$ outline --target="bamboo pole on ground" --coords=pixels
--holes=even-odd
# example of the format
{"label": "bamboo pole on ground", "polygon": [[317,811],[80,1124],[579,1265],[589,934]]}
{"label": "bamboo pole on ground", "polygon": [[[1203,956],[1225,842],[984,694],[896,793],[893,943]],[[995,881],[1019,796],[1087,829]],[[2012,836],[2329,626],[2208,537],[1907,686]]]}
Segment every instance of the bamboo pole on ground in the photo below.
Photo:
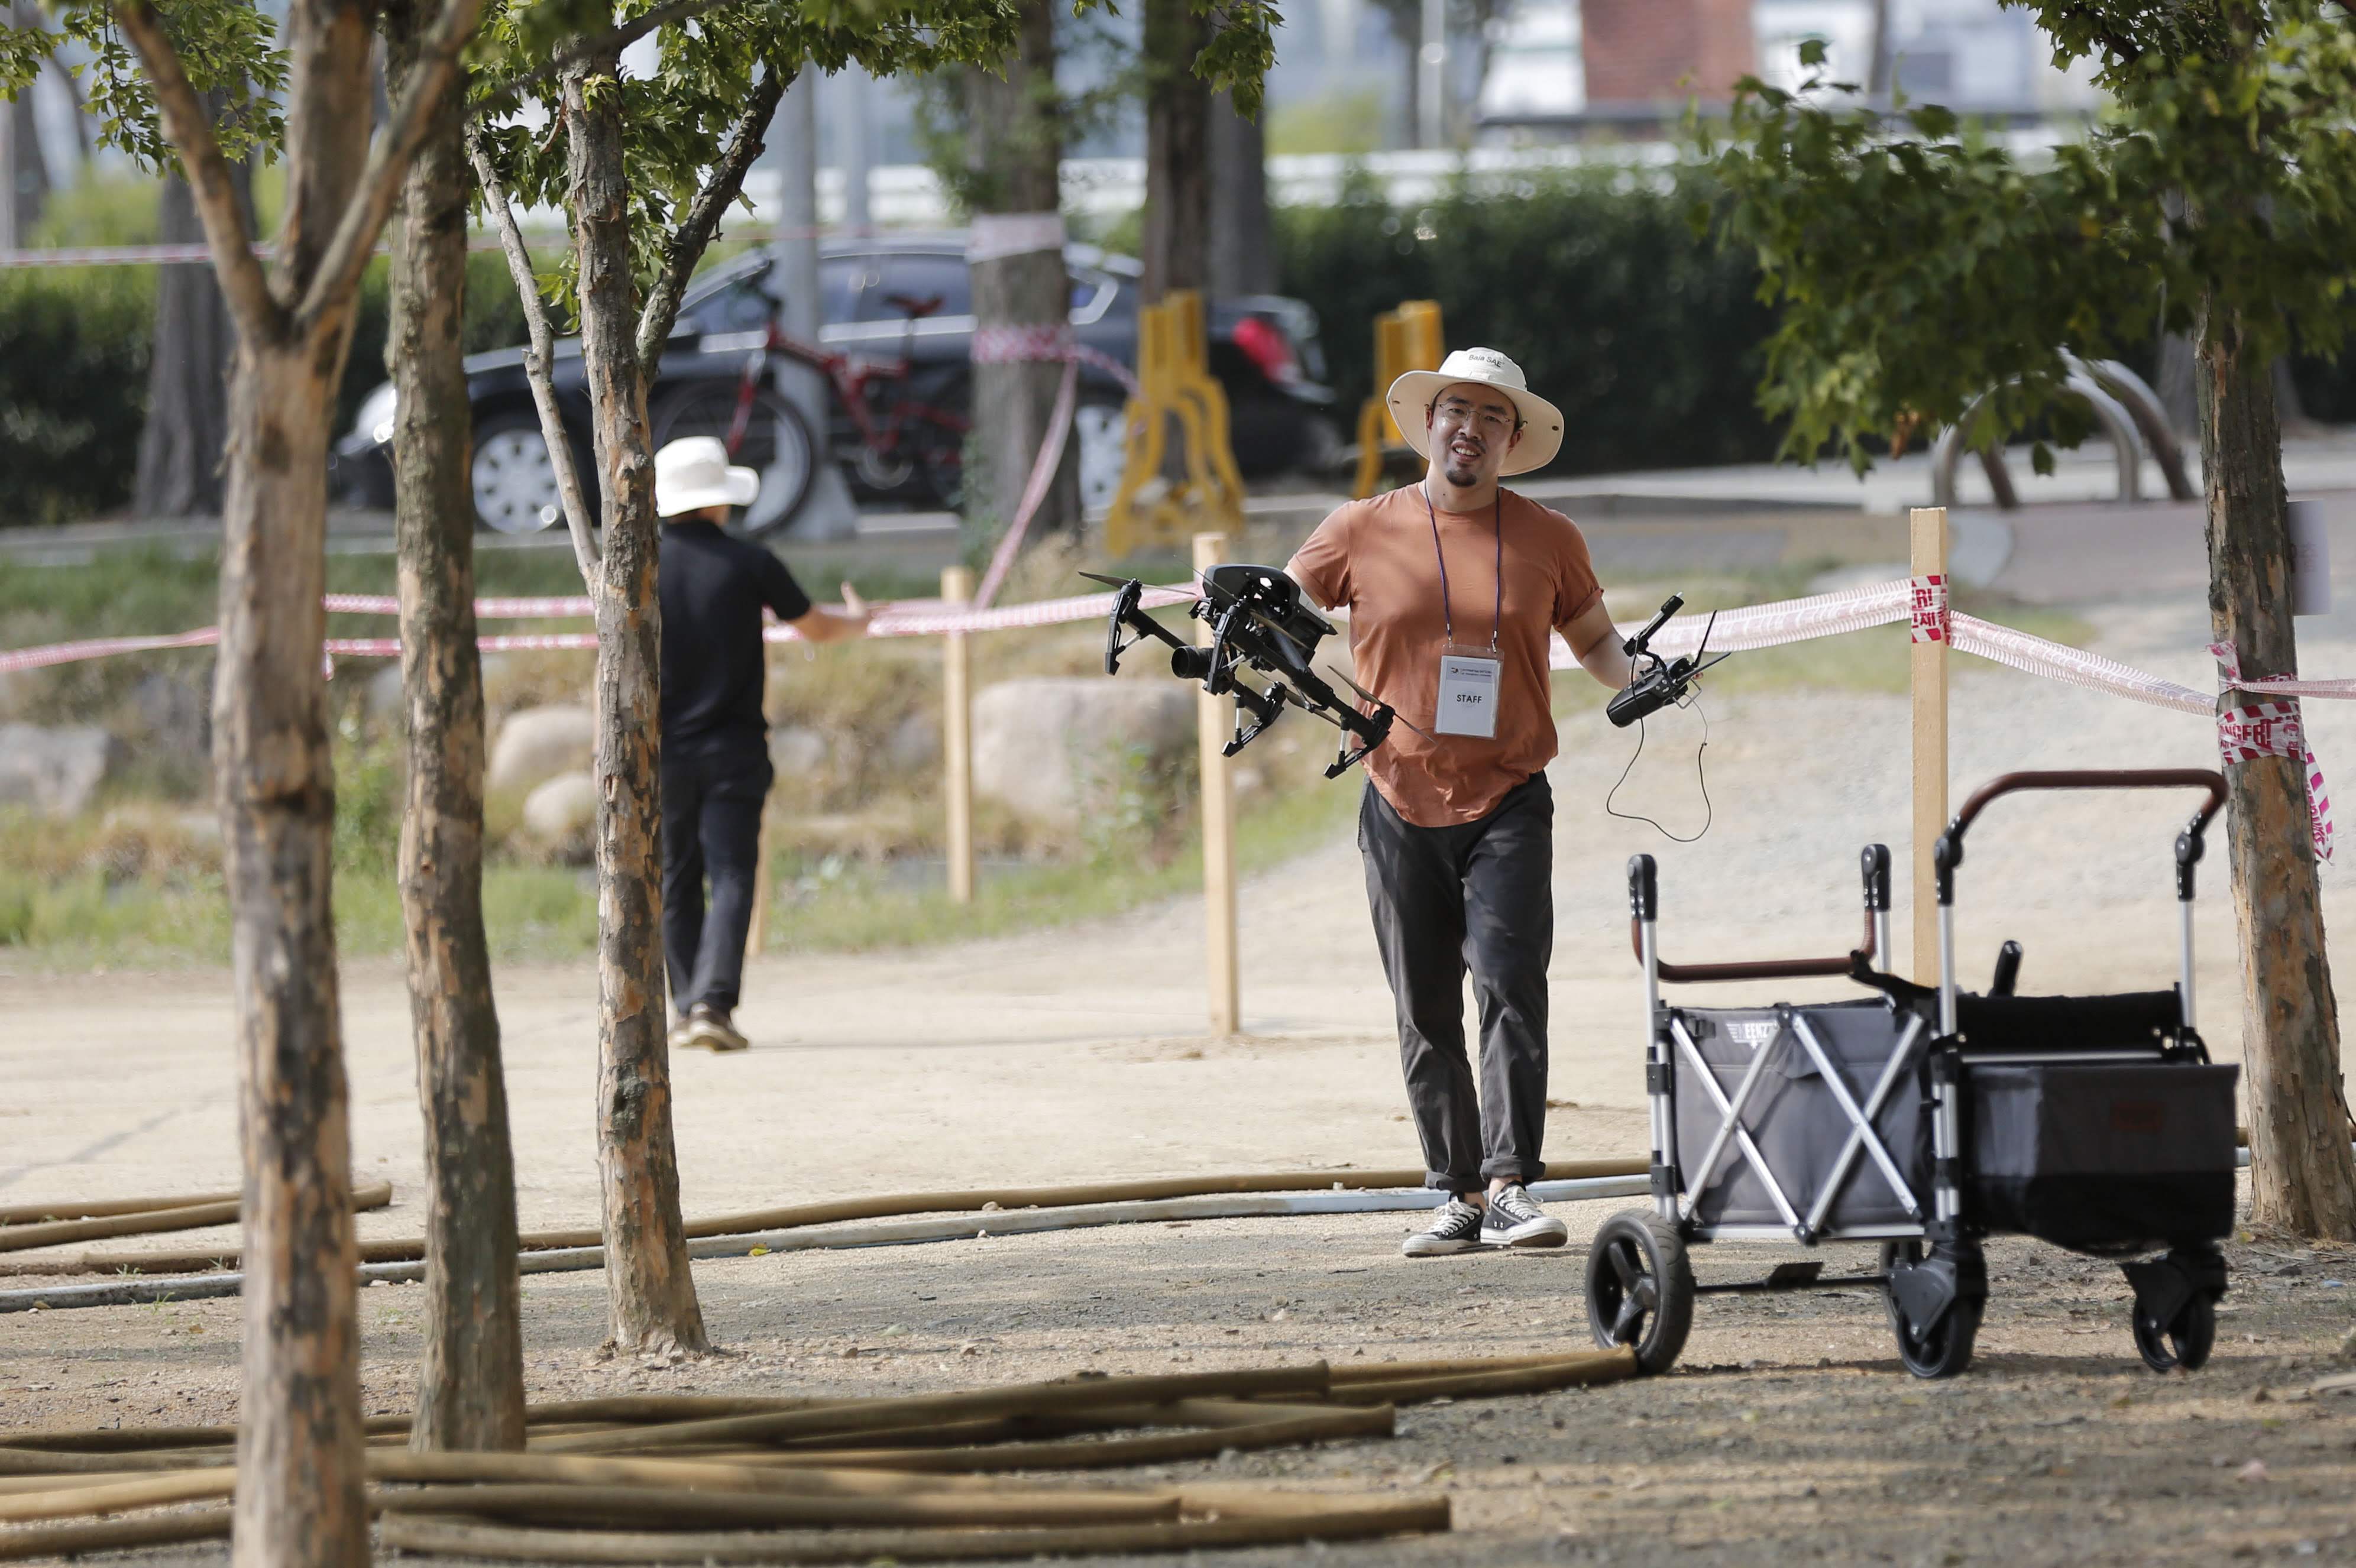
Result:
{"label": "bamboo pole on ground", "polygon": [[955,1447],[844,1448],[745,1456],[742,1463],[776,1467],[843,1467],[942,1474],[1127,1467],[1215,1457],[1225,1450],[1248,1451],[1393,1435],[1395,1408],[1384,1404],[1368,1407],[1277,1407],[1272,1419],[1244,1424],[1127,1437],[1090,1437],[1062,1441],[1020,1442]]}
{"label": "bamboo pole on ground", "polygon": [[[112,1214],[0,1227],[0,1252],[18,1251],[70,1243],[236,1223],[240,1217],[240,1202],[234,1198],[173,1204],[160,1200],[157,1207]],[[391,1185],[380,1183],[356,1189],[352,1197],[355,1212],[380,1208],[391,1204]]]}
{"label": "bamboo pole on ground", "polygon": [[1912,967],[1916,983],[1934,986],[1938,980],[1938,925],[1933,850],[1946,824],[1949,773],[1948,744],[1947,515],[1942,507],[1910,511],[1910,539],[1914,605],[1911,650],[1912,788]]}
{"label": "bamboo pole on ground", "polygon": [[706,1443],[765,1443],[824,1435],[847,1436],[915,1424],[1078,1410],[1187,1398],[1302,1393],[1322,1397],[1329,1385],[1329,1368],[1321,1360],[1305,1365],[1176,1375],[1118,1377],[1021,1384],[939,1394],[853,1401],[806,1410],[683,1422],[622,1432],[556,1439],[546,1446],[548,1452],[614,1452]]}
{"label": "bamboo pole on ground", "polygon": [[[1198,752],[1201,791],[1207,977],[1209,995],[1209,1033],[1216,1039],[1238,1034],[1240,1020],[1233,783],[1225,748],[1231,735],[1232,699],[1203,692],[1198,695]],[[1225,534],[1203,533],[1193,537],[1193,560],[1197,576],[1225,558],[1229,541]],[[1197,645],[1208,645],[1215,632],[1210,621],[1196,621]]]}
{"label": "bamboo pole on ground", "polygon": [[231,1532],[231,1507],[225,1504],[196,1510],[137,1518],[46,1525],[0,1531],[0,1561],[70,1556],[94,1552],[142,1546],[229,1539]]}
{"label": "bamboo pole on ground", "polygon": [[1183,1552],[1298,1542],[1364,1540],[1396,1534],[1447,1531],[1451,1513],[1447,1498],[1317,1499],[1313,1509],[1289,1499],[1257,1509],[1248,1494],[1221,1490],[1215,1516],[1149,1523],[987,1531],[932,1529],[745,1534],[615,1533],[482,1526],[422,1516],[387,1514],[382,1524],[382,1542],[403,1550],[520,1562],[579,1563],[772,1563],[1016,1559],[1038,1555],[1086,1555]]}
{"label": "bamboo pole on ground", "polygon": [[[943,638],[944,701],[943,750],[948,891],[953,903],[970,904],[975,893],[976,867],[973,833],[970,654],[968,634],[951,630]],[[972,570],[959,565],[943,570],[940,595],[948,607],[970,603],[976,590]]]}
{"label": "bamboo pole on ground", "polygon": [[699,1491],[675,1488],[495,1483],[437,1485],[376,1494],[376,1505],[387,1512],[487,1516],[526,1523],[617,1527],[811,1528],[945,1526],[993,1528],[1130,1523],[1176,1520],[1179,1499],[1169,1494],[1066,1493],[826,1496]]}
{"label": "bamboo pole on ground", "polygon": [[[1223,1195],[1421,1188],[1424,1173],[1419,1169],[1331,1169],[1310,1172],[1259,1172],[1180,1178],[1156,1178],[1034,1188],[954,1189],[829,1200],[690,1221],[683,1233],[691,1241],[821,1225],[916,1216],[1163,1200]],[[218,1263],[235,1267],[241,1256],[235,1248],[200,1253],[89,1253],[58,1264],[55,1273],[198,1273]],[[1642,1176],[1649,1169],[1645,1157],[1547,1162],[1542,1180],[1569,1180]],[[600,1245],[601,1232],[586,1229],[526,1233],[519,1242],[527,1253]],[[410,1262],[423,1257],[423,1239],[362,1242],[359,1250],[361,1263]]]}

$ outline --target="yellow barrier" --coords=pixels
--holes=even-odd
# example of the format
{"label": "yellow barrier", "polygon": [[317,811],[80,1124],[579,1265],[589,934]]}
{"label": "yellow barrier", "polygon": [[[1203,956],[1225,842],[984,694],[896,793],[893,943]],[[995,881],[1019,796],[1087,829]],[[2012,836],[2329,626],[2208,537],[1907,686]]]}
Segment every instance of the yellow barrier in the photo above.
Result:
{"label": "yellow barrier", "polygon": [[[1232,453],[1228,407],[1223,389],[1208,370],[1203,301],[1195,291],[1173,291],[1159,304],[1140,311],[1139,394],[1126,408],[1125,423],[1130,435],[1125,469],[1105,523],[1105,550],[1115,560],[1154,547],[1177,548],[1199,531],[1237,531],[1242,527],[1244,489]],[[1166,476],[1170,430],[1174,421],[1181,438],[1180,479]]]}
{"label": "yellow barrier", "polygon": [[1361,500],[1376,493],[1388,462],[1403,454],[1413,455],[1387,406],[1385,395],[1393,380],[1407,371],[1438,369],[1445,355],[1440,307],[1434,301],[1410,301],[1377,317],[1375,324],[1375,389],[1363,407],[1358,423],[1359,463],[1353,495]]}

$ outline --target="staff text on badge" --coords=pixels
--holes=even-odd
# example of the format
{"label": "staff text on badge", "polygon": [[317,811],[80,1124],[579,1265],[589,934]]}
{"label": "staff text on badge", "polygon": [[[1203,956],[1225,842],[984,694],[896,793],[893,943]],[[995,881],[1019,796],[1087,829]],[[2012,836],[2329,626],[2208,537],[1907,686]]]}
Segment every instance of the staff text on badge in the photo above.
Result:
{"label": "staff text on badge", "polygon": [[1450,653],[1441,655],[1434,729],[1439,734],[1490,739],[1494,735],[1501,661],[1493,656]]}

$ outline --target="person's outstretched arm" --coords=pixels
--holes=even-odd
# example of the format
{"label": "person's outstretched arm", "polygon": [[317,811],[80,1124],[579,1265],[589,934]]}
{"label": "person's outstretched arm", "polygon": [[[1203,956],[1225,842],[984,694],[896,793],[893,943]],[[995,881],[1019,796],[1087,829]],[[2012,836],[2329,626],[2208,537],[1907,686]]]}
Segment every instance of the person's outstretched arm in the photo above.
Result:
{"label": "person's outstretched arm", "polygon": [[1562,628],[1565,639],[1581,667],[1599,683],[1615,691],[1627,686],[1634,677],[1633,662],[1622,647],[1622,640],[1599,595],[1593,603]]}
{"label": "person's outstretched arm", "polygon": [[787,622],[805,638],[815,645],[859,638],[867,635],[873,613],[848,581],[841,584],[842,606],[812,605],[807,613]]}

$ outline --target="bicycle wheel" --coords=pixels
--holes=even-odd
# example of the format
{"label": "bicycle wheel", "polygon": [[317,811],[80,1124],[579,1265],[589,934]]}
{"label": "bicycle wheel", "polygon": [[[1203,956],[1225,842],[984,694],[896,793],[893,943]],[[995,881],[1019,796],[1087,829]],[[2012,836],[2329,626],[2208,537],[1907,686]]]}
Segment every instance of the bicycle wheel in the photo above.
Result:
{"label": "bicycle wheel", "polygon": [[684,389],[667,401],[655,421],[654,443],[658,449],[674,440],[696,436],[712,437],[730,446],[732,462],[755,470],[761,477],[761,492],[741,516],[736,529],[755,538],[788,526],[808,497],[815,472],[818,448],[801,411],[770,388],[756,388],[740,420],[742,384],[734,380],[716,380]]}

